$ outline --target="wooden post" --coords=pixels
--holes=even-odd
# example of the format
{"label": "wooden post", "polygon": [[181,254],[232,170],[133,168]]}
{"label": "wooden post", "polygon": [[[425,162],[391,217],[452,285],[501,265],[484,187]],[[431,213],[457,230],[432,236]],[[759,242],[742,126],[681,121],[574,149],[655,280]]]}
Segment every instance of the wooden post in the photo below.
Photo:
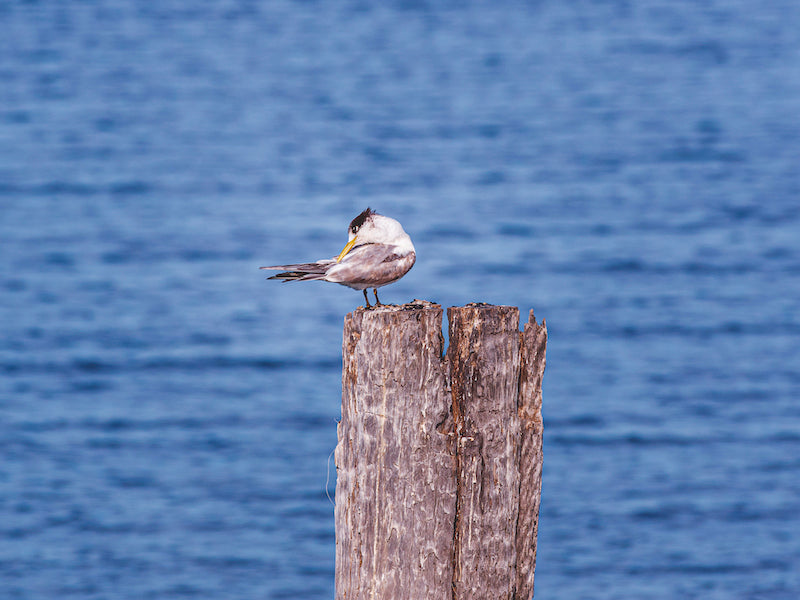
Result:
{"label": "wooden post", "polygon": [[403,306],[354,311],[346,316],[344,333],[342,419],[338,426],[336,508],[336,599],[379,599],[528,600],[532,597],[542,460],[541,382],[545,363],[546,327],[536,323],[532,311],[523,333],[518,332],[518,308],[475,304],[448,309],[450,346],[444,357],[440,305],[417,301]]}

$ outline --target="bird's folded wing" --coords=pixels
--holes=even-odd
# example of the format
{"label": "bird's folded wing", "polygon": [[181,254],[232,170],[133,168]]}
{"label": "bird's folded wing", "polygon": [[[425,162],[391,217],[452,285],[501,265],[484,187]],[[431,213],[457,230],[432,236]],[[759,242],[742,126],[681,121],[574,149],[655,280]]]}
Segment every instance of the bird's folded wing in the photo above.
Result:
{"label": "bird's folded wing", "polygon": [[383,244],[367,244],[353,249],[337,264],[330,266],[325,277],[327,281],[348,284],[357,284],[382,285],[396,280],[408,271],[416,260],[414,252],[399,254],[396,246]]}

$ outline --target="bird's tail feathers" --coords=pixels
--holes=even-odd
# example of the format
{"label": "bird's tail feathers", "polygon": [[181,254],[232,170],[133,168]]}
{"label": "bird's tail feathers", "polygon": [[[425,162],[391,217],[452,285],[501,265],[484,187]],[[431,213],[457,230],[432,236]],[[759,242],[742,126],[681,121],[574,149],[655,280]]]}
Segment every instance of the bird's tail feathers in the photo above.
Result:
{"label": "bird's tail feathers", "polygon": [[298,272],[282,272],[268,278],[270,280],[278,279],[284,282],[294,281],[315,280],[324,279],[325,275],[324,273],[320,274],[313,274]]}
{"label": "bird's tail feathers", "polygon": [[327,268],[335,261],[331,260],[324,260],[313,263],[267,266],[260,267],[260,269],[271,270],[281,270],[284,271],[268,278],[269,279],[279,279],[285,282],[291,281],[314,280],[324,279]]}

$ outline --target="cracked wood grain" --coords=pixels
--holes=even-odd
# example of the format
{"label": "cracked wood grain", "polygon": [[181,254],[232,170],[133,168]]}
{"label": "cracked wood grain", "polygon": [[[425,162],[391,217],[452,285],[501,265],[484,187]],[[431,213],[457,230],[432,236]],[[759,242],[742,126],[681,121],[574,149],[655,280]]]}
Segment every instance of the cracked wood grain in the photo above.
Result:
{"label": "cracked wood grain", "polygon": [[541,386],[547,330],[531,317],[520,334],[518,308],[482,305],[448,308],[450,346],[445,357],[441,330],[442,310],[439,305],[417,301],[409,305],[355,311],[346,316],[343,345],[342,419],[338,426],[336,508],[336,599],[528,599],[532,596],[541,477]]}

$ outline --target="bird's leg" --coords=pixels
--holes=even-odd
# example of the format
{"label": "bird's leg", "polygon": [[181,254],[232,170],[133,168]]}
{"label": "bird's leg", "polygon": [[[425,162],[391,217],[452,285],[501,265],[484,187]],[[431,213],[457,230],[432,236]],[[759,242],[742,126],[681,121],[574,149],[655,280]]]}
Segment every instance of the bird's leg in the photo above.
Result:
{"label": "bird's leg", "polygon": [[367,292],[367,288],[365,288],[362,290],[364,295],[366,304],[366,308],[371,308],[371,306],[369,302]]}
{"label": "bird's leg", "polygon": [[377,288],[373,288],[373,290],[375,297],[376,302],[376,306],[382,306],[382,305],[378,297],[377,290]]}

